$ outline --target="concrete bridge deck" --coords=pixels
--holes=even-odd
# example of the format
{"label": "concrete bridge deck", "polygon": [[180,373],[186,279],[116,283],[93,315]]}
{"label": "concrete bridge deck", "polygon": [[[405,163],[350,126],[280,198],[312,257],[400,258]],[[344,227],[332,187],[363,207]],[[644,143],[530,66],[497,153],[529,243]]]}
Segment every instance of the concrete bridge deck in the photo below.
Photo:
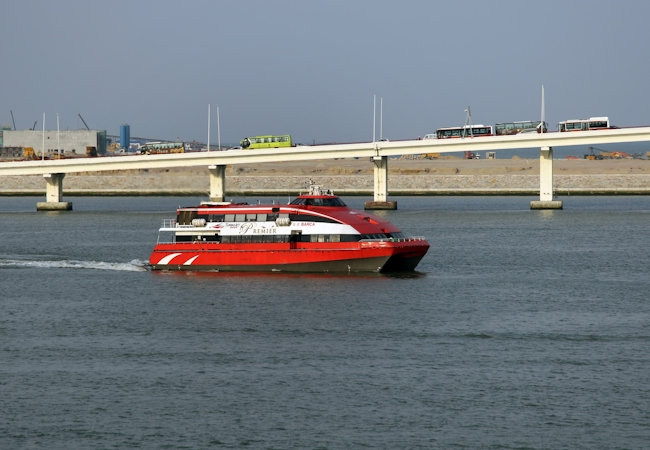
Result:
{"label": "concrete bridge deck", "polygon": [[553,202],[553,147],[650,141],[650,127],[629,128],[567,133],[524,134],[512,136],[470,137],[462,139],[438,139],[385,142],[377,142],[282,148],[267,150],[235,150],[216,152],[124,156],[54,160],[44,160],[0,163],[0,175],[19,175],[42,174],[47,182],[47,203],[61,203],[63,179],[67,173],[150,168],[161,168],[207,166],[210,172],[210,197],[215,200],[223,199],[225,190],[225,169],[226,165],[259,164],[283,161],[312,161],[322,159],[347,158],[365,158],[374,162],[374,196],[376,202],[387,202],[388,156],[430,153],[456,153],[505,150],[527,148],[540,148],[540,202]]}

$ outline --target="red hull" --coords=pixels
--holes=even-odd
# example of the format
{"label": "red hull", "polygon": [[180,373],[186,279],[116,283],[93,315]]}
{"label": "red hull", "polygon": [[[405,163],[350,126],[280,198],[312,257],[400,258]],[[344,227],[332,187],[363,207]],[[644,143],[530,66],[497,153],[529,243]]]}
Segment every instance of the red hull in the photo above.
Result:
{"label": "red hull", "polygon": [[388,272],[413,270],[426,253],[429,247],[427,240],[419,240],[358,242],[348,243],[313,243],[239,244],[208,243],[204,242],[160,244],[156,245],[150,257],[150,262],[154,270],[172,270],[257,271],[308,272]]}

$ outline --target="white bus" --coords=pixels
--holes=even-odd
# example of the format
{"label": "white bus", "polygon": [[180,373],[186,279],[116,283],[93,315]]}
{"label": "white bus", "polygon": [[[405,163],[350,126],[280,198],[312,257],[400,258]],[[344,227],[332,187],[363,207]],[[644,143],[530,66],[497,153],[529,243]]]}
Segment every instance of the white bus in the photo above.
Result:
{"label": "white bus", "polygon": [[545,122],[537,121],[517,121],[519,122],[501,123],[497,123],[495,126],[496,135],[513,135],[525,133],[543,133],[547,132],[547,127]]}
{"label": "white bus", "polygon": [[566,132],[583,131],[598,130],[616,128],[611,126],[608,117],[594,117],[587,119],[582,119],[570,120],[559,122],[558,127],[558,132]]}
{"label": "white bus", "polygon": [[487,126],[480,124],[469,126],[470,125],[455,127],[437,128],[436,135],[438,139],[456,138],[473,137],[478,137],[493,136],[493,127],[490,125]]}

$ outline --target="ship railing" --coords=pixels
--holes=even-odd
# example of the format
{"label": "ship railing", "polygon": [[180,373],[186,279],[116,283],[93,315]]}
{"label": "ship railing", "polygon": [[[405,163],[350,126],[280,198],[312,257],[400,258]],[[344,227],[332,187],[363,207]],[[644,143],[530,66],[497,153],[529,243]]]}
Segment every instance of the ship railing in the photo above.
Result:
{"label": "ship railing", "polygon": [[176,228],[178,224],[177,223],[176,219],[162,219],[161,228]]}

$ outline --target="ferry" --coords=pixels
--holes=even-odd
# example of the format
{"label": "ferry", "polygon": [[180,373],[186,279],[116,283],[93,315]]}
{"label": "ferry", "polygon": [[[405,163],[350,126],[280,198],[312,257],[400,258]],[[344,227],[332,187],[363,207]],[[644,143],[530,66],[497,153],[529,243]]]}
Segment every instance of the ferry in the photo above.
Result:
{"label": "ferry", "polygon": [[424,237],[407,237],[396,227],[385,219],[347,207],[343,201],[329,190],[312,184],[307,194],[301,195],[286,205],[272,204],[268,205],[225,202],[202,202],[199,206],[178,208],[176,219],[164,219],[157,241],[149,260],[152,269],[171,271],[323,272],[345,273],[358,272],[388,272],[413,271],[429,249],[429,244]]}

